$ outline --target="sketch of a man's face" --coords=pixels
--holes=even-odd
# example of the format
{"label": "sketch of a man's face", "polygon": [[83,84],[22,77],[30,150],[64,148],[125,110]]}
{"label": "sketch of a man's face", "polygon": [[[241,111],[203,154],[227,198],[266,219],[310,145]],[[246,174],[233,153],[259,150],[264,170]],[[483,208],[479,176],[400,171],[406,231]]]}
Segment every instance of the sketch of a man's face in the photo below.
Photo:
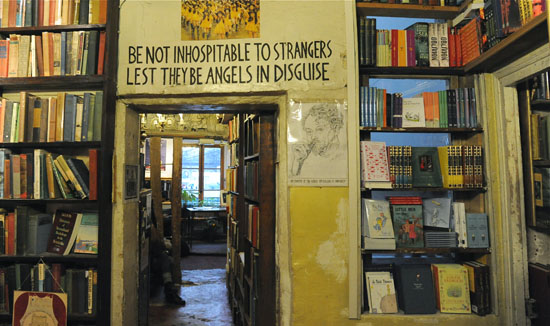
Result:
{"label": "sketch of a man's face", "polygon": [[303,129],[306,135],[306,143],[309,148],[309,151],[316,155],[322,156],[327,155],[332,145],[338,145],[338,134],[343,125],[343,120],[339,111],[335,108],[324,106],[317,106],[312,108],[303,123]]}

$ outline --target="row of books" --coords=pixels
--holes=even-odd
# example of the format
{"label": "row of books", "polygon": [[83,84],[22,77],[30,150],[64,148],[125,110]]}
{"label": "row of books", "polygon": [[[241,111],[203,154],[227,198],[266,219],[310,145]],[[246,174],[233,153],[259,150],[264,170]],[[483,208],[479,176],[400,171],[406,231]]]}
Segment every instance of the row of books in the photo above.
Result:
{"label": "row of books", "polygon": [[389,93],[384,89],[374,87],[360,86],[360,127],[376,127],[381,128],[390,127],[394,128],[411,127],[452,128],[474,128],[478,127],[476,96],[474,88],[462,88],[433,92],[424,92],[415,97],[404,99],[400,93]]}
{"label": "row of books", "polygon": [[2,28],[9,27],[51,26],[55,25],[102,24],[106,24],[107,0],[0,0],[0,25]]}
{"label": "row of books", "polygon": [[362,226],[363,248],[369,250],[392,250],[399,248],[489,248],[488,219],[485,213],[466,212],[464,202],[452,202],[451,198],[444,197],[432,198],[422,198],[418,196],[393,196],[385,200],[362,198]]}
{"label": "row of books", "polygon": [[40,255],[47,252],[66,255],[70,253],[87,254],[98,254],[98,211],[71,212],[58,210],[53,215],[27,206],[19,206],[12,212],[0,211],[0,255],[18,256],[33,255]]}
{"label": "row of books", "polygon": [[17,142],[61,142],[99,141],[101,137],[101,126],[103,94],[102,90],[94,92],[86,92],[80,95],[60,92],[55,96],[46,96],[42,97],[26,92],[21,92],[19,102],[3,98],[0,103],[0,142],[8,143]]}
{"label": "row of books", "polygon": [[237,169],[235,168],[228,168],[227,170],[226,168],[225,188],[228,191],[237,192]]}
{"label": "row of books", "polygon": [[229,133],[228,142],[232,142],[239,139],[240,127],[240,116],[239,114],[235,114],[232,119],[228,121],[228,127]]}
{"label": "row of books", "polygon": [[0,40],[0,77],[29,77],[52,76],[93,75],[102,75],[104,66],[105,42],[105,31],[93,31],[44,32],[40,35],[28,35],[10,34],[9,39]]}
{"label": "row of books", "polygon": [[[76,268],[67,268],[61,264],[55,263],[50,266],[40,263],[35,265],[29,264],[17,264],[0,267],[0,289],[4,289],[0,293],[0,313],[9,313],[13,311],[14,299],[24,293],[18,291],[47,292],[61,292],[67,295],[66,309],[65,313],[85,315],[94,315],[97,310],[97,270],[92,268],[88,269]],[[60,308],[59,302],[56,304],[51,307],[56,310]],[[63,314],[56,314],[57,317]]]}
{"label": "row of books", "polygon": [[259,198],[259,170],[259,166],[258,161],[249,161],[245,163],[244,170],[245,183],[244,186],[245,187],[244,192],[245,196],[255,200]]}
{"label": "row of books", "polygon": [[436,147],[388,146],[383,142],[360,141],[361,175],[362,186],[366,188],[377,188],[384,189],[393,188],[434,187],[438,188],[442,187],[451,189],[456,188],[483,188],[483,154],[481,145],[456,145]]}
{"label": "row of books", "polygon": [[260,123],[258,117],[252,114],[246,117],[243,125],[244,131],[245,142],[243,143],[244,149],[244,155],[247,156],[253,155],[259,153],[260,141],[259,142],[260,132]]}
{"label": "row of books", "polygon": [[57,155],[37,148],[32,152],[16,154],[7,149],[0,149],[0,198],[7,199],[70,199],[71,198],[97,200],[97,177],[98,149],[89,149],[88,162],[90,169],[82,159],[61,154]]}
{"label": "row of books", "polygon": [[385,266],[366,270],[364,274],[364,281],[366,292],[365,309],[374,314],[387,313],[397,313],[400,308],[405,314],[435,314],[438,310],[442,313],[459,313],[466,314],[473,313],[483,316],[491,313],[490,276],[489,266],[477,261],[467,261],[460,264],[439,263],[433,264],[407,264],[397,265],[393,268]]}
{"label": "row of books", "polygon": [[463,25],[459,30],[463,51],[467,51],[467,54],[463,52],[463,59],[465,64],[487,51],[508,35],[516,31],[535,17],[544,12],[546,5],[544,1],[523,0],[511,2],[503,0],[487,0],[485,4],[484,8],[474,9],[474,17],[470,19],[466,19],[457,26]]}
{"label": "row of books", "polygon": [[462,66],[469,62],[469,44],[468,39],[464,33],[453,28],[448,28],[446,23],[415,23],[404,30],[391,29],[376,30],[376,18],[359,17],[359,56],[360,64],[383,67],[449,67]]}

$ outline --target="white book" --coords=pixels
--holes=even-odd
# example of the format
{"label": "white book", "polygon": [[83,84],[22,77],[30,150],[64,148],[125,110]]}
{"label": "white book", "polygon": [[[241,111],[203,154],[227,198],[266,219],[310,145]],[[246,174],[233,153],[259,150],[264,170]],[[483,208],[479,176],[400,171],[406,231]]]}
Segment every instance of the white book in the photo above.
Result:
{"label": "white book", "polygon": [[387,157],[386,146],[384,142],[365,141],[361,141],[360,144],[361,168],[361,176],[362,186],[368,188],[384,188],[386,189],[391,188],[391,183],[389,173],[389,167]]}
{"label": "white book", "polygon": [[439,67],[449,67],[449,41],[447,23],[437,23],[436,25],[438,29],[439,43],[438,51],[439,57]]}
{"label": "white book", "polygon": [[362,200],[363,204],[363,235],[370,238],[385,239],[390,239],[394,240],[394,231],[391,217],[389,201],[383,200],[367,199],[365,198]]}
{"label": "white book", "polygon": [[424,102],[422,97],[416,97],[412,98],[403,98],[402,115],[402,127],[426,127],[425,120]]}
{"label": "white book", "polygon": [[453,216],[455,227],[455,231],[458,236],[458,248],[467,248],[467,232],[465,214],[465,204],[461,202],[455,202],[452,204],[453,208]]}
{"label": "white book", "polygon": [[374,314],[385,313],[397,313],[397,304],[394,281],[389,272],[366,272],[366,277],[369,299],[369,312]]}
{"label": "white book", "polygon": [[439,57],[439,39],[437,31],[437,28],[435,23],[430,23],[428,29],[429,54],[430,67],[438,67],[440,66]]}

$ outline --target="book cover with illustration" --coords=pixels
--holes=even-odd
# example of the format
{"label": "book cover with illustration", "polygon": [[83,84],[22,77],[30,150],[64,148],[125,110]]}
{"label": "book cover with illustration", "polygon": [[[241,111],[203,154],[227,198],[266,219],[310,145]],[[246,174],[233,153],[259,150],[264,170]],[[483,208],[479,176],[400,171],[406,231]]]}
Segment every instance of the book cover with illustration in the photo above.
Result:
{"label": "book cover with illustration", "polygon": [[41,292],[19,291],[14,291],[14,297],[12,325],[18,326],[31,325],[58,326],[67,326],[67,293]]}
{"label": "book cover with illustration", "polygon": [[363,199],[363,235],[372,238],[394,238],[394,231],[390,211],[390,206],[389,202],[385,200]]}
{"label": "book cover with illustration", "polygon": [[391,205],[391,208],[393,220],[394,231],[396,238],[396,248],[420,248],[424,247],[423,234],[423,218],[422,205],[410,205],[405,204],[401,205]]}
{"label": "book cover with illustration", "polygon": [[397,300],[395,291],[394,280],[389,272],[365,272],[369,299],[369,313],[397,313]]}
{"label": "book cover with illustration", "polygon": [[451,205],[451,198],[428,198],[423,200],[424,225],[432,227],[444,228],[448,229],[450,227]]}
{"label": "book cover with illustration", "polygon": [[423,97],[417,97],[415,98],[403,98],[402,127],[425,127],[425,115]]}
{"label": "book cover with illustration", "polygon": [[471,313],[469,282],[467,269],[463,266],[458,264],[434,264],[432,267],[436,291],[436,300],[438,307],[442,313]]}

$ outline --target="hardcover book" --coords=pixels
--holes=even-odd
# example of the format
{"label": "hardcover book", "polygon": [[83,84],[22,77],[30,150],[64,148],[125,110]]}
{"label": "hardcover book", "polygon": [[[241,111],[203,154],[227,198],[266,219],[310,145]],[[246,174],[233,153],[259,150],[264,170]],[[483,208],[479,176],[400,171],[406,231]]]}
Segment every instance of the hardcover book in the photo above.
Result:
{"label": "hardcover book", "polygon": [[369,299],[369,313],[397,313],[397,304],[395,290],[394,281],[389,272],[365,272]]}
{"label": "hardcover book", "polygon": [[82,216],[82,215],[75,212],[68,212],[59,210],[55,212],[53,223],[48,242],[47,251],[53,253],[65,255],[69,254],[74,244]]}
{"label": "hardcover book", "polygon": [[468,272],[464,266],[457,264],[433,264],[432,268],[436,290],[436,302],[439,309],[442,313],[471,313]]}
{"label": "hardcover book", "polygon": [[423,218],[422,205],[399,204],[395,205],[392,204],[391,207],[393,219],[394,231],[396,238],[396,246],[399,248],[420,248],[424,247],[423,236]]}
{"label": "hardcover book", "polygon": [[489,248],[489,238],[488,221],[487,214],[483,213],[466,213],[466,221],[468,244],[468,248]]}
{"label": "hardcover book", "polygon": [[443,186],[437,147],[412,147],[412,169],[413,187],[441,187]]}
{"label": "hardcover book", "polygon": [[48,240],[52,225],[52,214],[39,213],[41,214],[34,214],[29,216],[28,229],[29,229],[28,234],[27,240],[26,253],[32,255],[36,254],[40,254],[46,251],[47,249]]}
{"label": "hardcover book", "polygon": [[450,227],[451,205],[451,199],[446,197],[442,198],[428,198],[423,200],[424,225],[432,227],[444,228],[448,229]]}
{"label": "hardcover book", "polygon": [[382,188],[391,188],[391,183],[389,173],[389,169],[387,157],[386,146],[384,142],[362,141],[360,143],[362,178],[364,188],[365,187]]}
{"label": "hardcover book", "polygon": [[399,308],[403,310],[405,314],[432,314],[436,313],[436,306],[433,281],[432,276],[432,272],[429,265],[423,264],[408,264],[406,265],[397,265],[396,280],[399,303]]}

